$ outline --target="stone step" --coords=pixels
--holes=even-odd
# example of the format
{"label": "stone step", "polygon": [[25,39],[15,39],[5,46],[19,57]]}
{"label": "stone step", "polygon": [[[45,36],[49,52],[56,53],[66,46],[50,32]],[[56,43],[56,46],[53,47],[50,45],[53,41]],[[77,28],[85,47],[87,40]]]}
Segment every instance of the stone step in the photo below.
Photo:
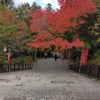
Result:
{"label": "stone step", "polygon": [[44,59],[38,60],[38,61],[34,63],[33,68],[33,70],[64,70],[68,69],[68,67],[67,60],[65,60],[57,59],[55,62],[55,59],[51,58],[46,58],[48,59]]}

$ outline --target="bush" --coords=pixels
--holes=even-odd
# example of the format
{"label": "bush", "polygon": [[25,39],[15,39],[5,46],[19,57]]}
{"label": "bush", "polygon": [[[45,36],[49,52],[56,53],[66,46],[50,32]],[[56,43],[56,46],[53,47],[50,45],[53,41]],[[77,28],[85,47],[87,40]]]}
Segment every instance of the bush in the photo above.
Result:
{"label": "bush", "polygon": [[6,64],[6,54],[2,51],[0,49],[0,66],[1,64],[0,68],[1,67],[4,69],[6,69],[5,62]]}
{"label": "bush", "polygon": [[0,64],[4,64],[6,61],[6,55],[4,53],[0,52]]}
{"label": "bush", "polygon": [[100,56],[100,50],[99,50],[93,55],[96,57]]}

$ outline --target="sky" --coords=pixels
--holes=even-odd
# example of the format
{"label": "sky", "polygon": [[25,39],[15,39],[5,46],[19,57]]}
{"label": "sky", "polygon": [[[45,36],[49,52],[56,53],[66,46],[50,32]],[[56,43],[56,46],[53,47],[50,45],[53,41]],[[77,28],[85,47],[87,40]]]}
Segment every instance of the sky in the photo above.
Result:
{"label": "sky", "polygon": [[56,0],[14,0],[15,4],[15,6],[17,6],[23,3],[24,3],[28,2],[30,5],[34,2],[35,2],[43,8],[45,7],[45,5],[49,3],[53,5],[52,6],[54,9],[59,8],[58,3],[58,1]]}

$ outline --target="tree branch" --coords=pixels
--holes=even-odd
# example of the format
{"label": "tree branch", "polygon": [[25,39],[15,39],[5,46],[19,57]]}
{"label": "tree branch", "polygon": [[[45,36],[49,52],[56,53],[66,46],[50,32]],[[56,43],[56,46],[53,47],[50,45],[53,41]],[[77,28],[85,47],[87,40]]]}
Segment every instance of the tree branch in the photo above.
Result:
{"label": "tree branch", "polygon": [[52,34],[55,38],[59,37],[57,36],[53,33],[47,28],[46,29],[45,25],[43,25],[43,24],[40,20],[40,22],[47,31]]}

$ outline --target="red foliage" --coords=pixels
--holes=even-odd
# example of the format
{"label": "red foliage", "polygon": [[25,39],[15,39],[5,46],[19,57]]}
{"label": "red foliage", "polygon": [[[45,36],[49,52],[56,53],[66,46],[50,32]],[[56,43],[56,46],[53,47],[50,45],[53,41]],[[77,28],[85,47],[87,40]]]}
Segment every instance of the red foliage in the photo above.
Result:
{"label": "red foliage", "polygon": [[69,31],[70,26],[71,27],[76,29],[76,27],[84,23],[85,23],[83,17],[88,17],[88,14],[91,14],[96,12],[96,7],[93,3],[92,0],[58,0],[60,7],[60,9],[58,9],[55,11],[51,12],[47,10],[44,10],[40,9],[36,12],[33,14],[31,14],[32,19],[30,23],[31,23],[30,28],[33,33],[35,32],[36,33],[37,31],[36,38],[31,42],[33,43],[27,44],[31,47],[40,48],[50,48],[53,44],[56,48],[57,51],[60,47],[60,50],[71,48],[73,46],[75,46],[77,48],[83,46],[83,42],[81,42],[78,38],[78,37],[71,43],[70,44],[67,40],[63,40],[61,37],[65,34],[63,33]]}

